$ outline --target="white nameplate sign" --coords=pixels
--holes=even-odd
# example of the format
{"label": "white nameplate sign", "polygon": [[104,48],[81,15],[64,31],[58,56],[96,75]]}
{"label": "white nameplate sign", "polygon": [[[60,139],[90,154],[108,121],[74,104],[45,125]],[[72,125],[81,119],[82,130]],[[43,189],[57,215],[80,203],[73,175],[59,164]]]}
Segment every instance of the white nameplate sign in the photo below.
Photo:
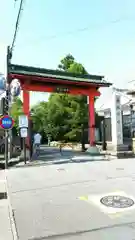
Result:
{"label": "white nameplate sign", "polygon": [[19,128],[28,128],[28,117],[25,115],[20,115],[19,118]]}
{"label": "white nameplate sign", "polygon": [[111,115],[112,132],[112,144],[116,146],[118,145],[122,145],[123,143],[123,135],[122,118],[121,103],[121,99],[120,95],[115,92],[114,91],[112,98]]}

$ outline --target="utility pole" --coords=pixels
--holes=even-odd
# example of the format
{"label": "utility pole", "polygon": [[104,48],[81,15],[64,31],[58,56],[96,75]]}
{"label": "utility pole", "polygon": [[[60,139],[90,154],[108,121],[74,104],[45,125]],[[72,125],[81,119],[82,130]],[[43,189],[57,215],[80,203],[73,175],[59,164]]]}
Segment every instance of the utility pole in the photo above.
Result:
{"label": "utility pole", "polygon": [[[9,99],[10,95],[9,82],[9,67],[10,61],[12,56],[11,55],[10,47],[8,45],[7,50],[7,69],[6,84],[6,90],[5,105],[5,109],[4,114],[7,115],[9,114]],[[5,167],[7,170],[8,166],[9,150],[8,142],[9,136],[9,130],[5,130]]]}
{"label": "utility pole", "polygon": [[[12,56],[13,50],[15,43],[16,39],[19,26],[20,19],[21,13],[23,9],[23,6],[24,0],[21,0],[16,22],[15,27],[15,29],[12,42],[11,47],[9,45],[7,48],[7,60],[6,58],[7,62],[7,68],[6,85],[6,90],[5,105],[5,109],[4,113],[5,115],[9,115],[9,103],[10,99],[8,98],[12,97],[10,95],[10,88],[9,83],[10,85],[9,74],[9,67]],[[9,134],[9,130],[5,130],[5,168],[8,168],[8,159],[10,155],[10,150],[8,144]],[[14,0],[15,2],[18,0]]]}

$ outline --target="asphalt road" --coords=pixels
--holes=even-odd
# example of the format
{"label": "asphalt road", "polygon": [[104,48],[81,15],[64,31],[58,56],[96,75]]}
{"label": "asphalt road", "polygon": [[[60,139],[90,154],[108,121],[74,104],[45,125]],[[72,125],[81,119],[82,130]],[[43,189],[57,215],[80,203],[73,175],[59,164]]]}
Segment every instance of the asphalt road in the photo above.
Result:
{"label": "asphalt road", "polygon": [[[103,196],[110,195],[118,195],[132,198],[135,202],[135,159],[104,161],[78,163],[54,164],[50,165],[18,168],[10,169],[8,172],[8,185],[11,202],[14,212],[17,229],[20,240],[27,240],[60,239],[64,240],[81,239],[106,240],[110,239],[114,240],[131,240],[135,239],[135,205],[124,209],[118,208],[106,207],[101,204],[100,200]],[[117,207],[118,205],[118,199],[116,199]],[[121,204],[125,203],[123,199]]]}
{"label": "asphalt road", "polygon": [[42,145],[40,148],[40,157],[39,155],[38,160],[43,161],[43,162],[56,160],[65,159],[69,159],[75,155],[76,155],[76,152],[71,149],[65,150],[63,148],[61,152],[60,153],[60,149],[56,147],[47,147]]}

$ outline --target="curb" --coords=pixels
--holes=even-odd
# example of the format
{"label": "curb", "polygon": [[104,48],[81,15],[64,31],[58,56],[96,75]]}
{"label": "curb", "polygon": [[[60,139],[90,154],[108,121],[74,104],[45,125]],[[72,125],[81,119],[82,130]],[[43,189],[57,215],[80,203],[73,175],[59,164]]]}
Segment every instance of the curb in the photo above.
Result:
{"label": "curb", "polygon": [[29,162],[29,163],[22,165],[16,165],[15,168],[19,168],[32,167],[42,166],[46,166],[54,164],[54,165],[59,164],[74,163],[93,162],[100,161],[104,162],[106,161],[110,161],[114,159],[116,159],[116,157],[106,156],[108,155],[102,156],[91,156],[87,155],[85,156],[72,156],[68,158],[62,159],[62,158],[58,160],[52,160],[54,161],[50,160],[45,162],[38,162],[38,159],[36,162],[32,161]]}
{"label": "curb", "polygon": [[10,201],[9,193],[8,188],[7,172],[7,171],[6,169],[5,172],[5,182],[7,194],[8,205],[9,215],[11,227],[12,234],[13,236],[13,240],[18,240],[19,238],[18,234],[15,220],[13,211]]}

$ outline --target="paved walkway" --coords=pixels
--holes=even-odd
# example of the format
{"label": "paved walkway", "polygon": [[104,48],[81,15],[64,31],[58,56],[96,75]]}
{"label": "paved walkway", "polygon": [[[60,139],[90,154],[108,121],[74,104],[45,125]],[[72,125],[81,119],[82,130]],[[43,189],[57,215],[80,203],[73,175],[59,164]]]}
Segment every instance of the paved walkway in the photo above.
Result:
{"label": "paved walkway", "polygon": [[95,161],[106,161],[110,160],[110,156],[100,155],[102,156],[91,156],[90,154],[81,152],[79,151],[75,151],[71,149],[62,149],[61,153],[58,147],[47,147],[42,145],[40,149],[40,155],[37,160],[37,158],[36,158],[31,161],[27,161],[27,164],[25,165],[23,161],[17,163],[16,159],[13,159],[11,160],[15,162],[15,166],[20,167],[24,166],[29,165],[27,166],[35,165],[33,166],[37,165],[56,164],[61,163],[76,162]]}
{"label": "paved walkway", "polygon": [[[10,208],[9,204],[8,199],[0,199],[0,240],[14,240],[13,235],[12,229],[11,226],[10,212]],[[0,173],[0,196],[1,194],[1,193],[6,192],[6,184],[5,175],[5,171],[1,170]]]}
{"label": "paved walkway", "polygon": [[[130,203],[124,199],[127,197],[132,199],[131,204],[135,202],[135,159],[123,159],[117,160],[101,162],[71,163],[57,165],[39,166],[22,168],[10,169],[8,172],[8,182],[10,198],[15,215],[15,219],[20,240],[39,240],[43,239],[64,240],[79,240],[77,239],[84,240],[90,239],[99,240],[131,240],[135,239],[135,204],[128,208],[112,207],[107,207],[100,203],[100,199],[105,196],[109,196],[108,204],[111,204],[112,195],[116,195],[123,196],[121,203],[122,205]],[[120,206],[120,201],[116,196],[115,201],[115,205]]]}

